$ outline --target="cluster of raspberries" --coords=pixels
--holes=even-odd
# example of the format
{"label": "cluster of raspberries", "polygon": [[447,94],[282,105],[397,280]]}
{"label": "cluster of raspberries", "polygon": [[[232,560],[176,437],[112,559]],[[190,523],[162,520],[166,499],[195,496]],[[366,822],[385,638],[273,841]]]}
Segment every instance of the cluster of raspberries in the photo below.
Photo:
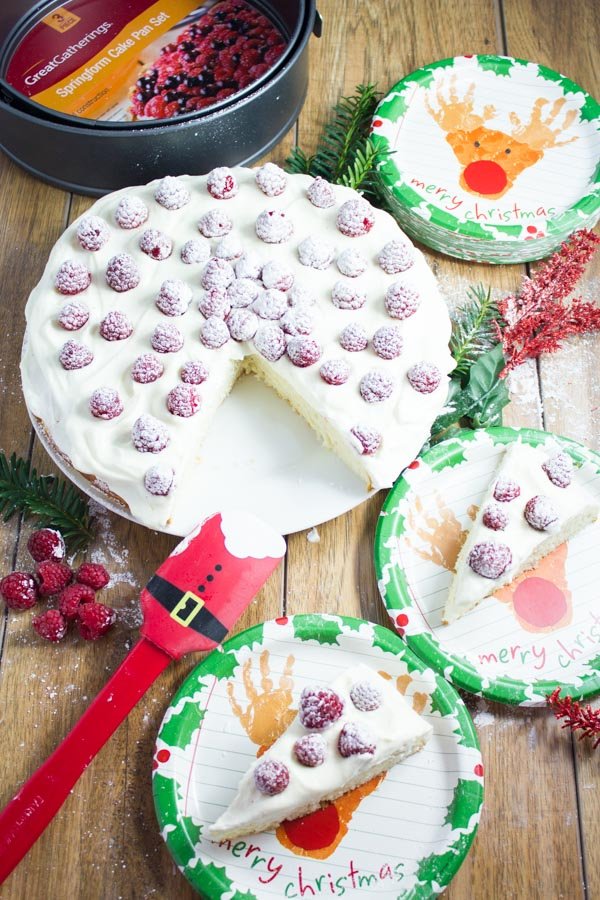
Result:
{"label": "cluster of raspberries", "polygon": [[157,61],[140,76],[132,93],[130,112],[133,119],[144,118],[163,119],[201,110],[236,93],[249,85],[268,71],[282,54],[286,46],[284,37],[271,21],[248,4],[236,1],[219,3],[179,34],[176,41],[163,47]]}
{"label": "cluster of raspberries", "polygon": [[39,600],[48,598],[57,604],[31,620],[33,627],[40,636],[52,642],[60,642],[65,636],[70,622],[76,622],[81,636],[84,640],[96,640],[105,634],[115,622],[116,614],[112,608],[96,601],[96,593],[109,583],[109,574],[101,564],[83,563],[75,572],[65,562],[65,545],[61,533],[49,527],[32,532],[26,547],[36,564],[35,574],[23,571],[12,572],[0,581],[0,594],[10,609],[21,610],[32,608]]}

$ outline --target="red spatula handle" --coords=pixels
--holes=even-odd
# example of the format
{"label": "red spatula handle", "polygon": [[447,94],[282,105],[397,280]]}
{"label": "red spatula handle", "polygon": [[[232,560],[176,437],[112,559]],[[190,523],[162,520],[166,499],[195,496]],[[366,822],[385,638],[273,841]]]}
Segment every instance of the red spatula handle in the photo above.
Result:
{"label": "red spatula handle", "polygon": [[171,661],[171,657],[147,640],[141,639],[134,647],[67,736],[52,754],[22,787],[0,814],[0,884],[4,881],[41,834],[60,808],[84,770],[154,681]]}

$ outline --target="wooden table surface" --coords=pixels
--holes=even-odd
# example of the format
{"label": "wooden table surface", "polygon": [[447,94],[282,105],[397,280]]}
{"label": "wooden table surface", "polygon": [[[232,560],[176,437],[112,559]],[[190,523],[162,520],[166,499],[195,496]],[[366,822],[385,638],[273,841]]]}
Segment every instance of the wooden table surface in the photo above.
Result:
{"label": "wooden table surface", "polygon": [[[468,857],[447,892],[448,898],[600,898],[599,754],[561,730],[547,710],[515,709],[466,698],[477,725],[486,769],[486,801],[478,835]],[[531,59],[561,71],[598,96],[600,19],[593,0],[318,0],[324,20],[323,38],[311,42],[311,78],[307,100],[296,127],[270,155],[276,161],[283,160],[295,140],[310,151],[333,102],[360,82],[376,81],[383,90],[415,68],[437,59],[465,53],[500,53]],[[189,898],[194,894],[175,867],[158,832],[151,796],[150,779],[153,742],[168,700],[197,660],[189,657],[166,671],[88,769],[49,829],[0,890],[6,900]],[[136,639],[138,589],[173,547],[175,540],[102,512],[98,539],[87,557],[104,562],[115,576],[108,600],[122,612],[118,626],[109,637],[92,645],[73,638],[56,647],[37,639],[30,626],[31,612],[3,614],[0,626],[0,804],[40,764],[72,726]],[[54,468],[34,437],[21,394],[18,368],[27,296],[40,277],[50,249],[68,223],[90,206],[90,199],[71,195],[38,182],[0,155],[0,241],[3,341],[0,368],[0,446],[30,458],[42,473]],[[309,542],[305,532],[289,536],[287,558],[239,624],[240,629],[283,612],[340,612],[386,623],[373,572],[372,542],[383,493],[354,511],[319,527],[320,543]],[[515,394],[505,422],[542,428],[576,438],[598,449],[600,442],[600,382],[596,374],[600,337],[574,340],[562,352],[525,367],[512,382]],[[457,299],[468,284],[483,281],[504,292],[518,286],[524,267],[466,264],[426,252],[450,299]],[[30,527],[15,517],[0,530],[2,573],[30,564],[25,546]],[[593,297],[593,273],[583,291]]]}

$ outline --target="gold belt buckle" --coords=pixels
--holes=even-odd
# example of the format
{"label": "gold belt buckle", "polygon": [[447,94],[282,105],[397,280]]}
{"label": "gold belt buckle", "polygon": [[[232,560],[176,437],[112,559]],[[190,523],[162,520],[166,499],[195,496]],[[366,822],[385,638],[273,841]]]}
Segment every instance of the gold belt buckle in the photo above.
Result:
{"label": "gold belt buckle", "polygon": [[[192,592],[188,590],[181,598],[170,613],[171,617],[180,624],[187,627],[198,614],[205,604],[205,601]],[[189,600],[193,600],[193,605],[191,609],[183,619],[180,614],[185,610]]]}

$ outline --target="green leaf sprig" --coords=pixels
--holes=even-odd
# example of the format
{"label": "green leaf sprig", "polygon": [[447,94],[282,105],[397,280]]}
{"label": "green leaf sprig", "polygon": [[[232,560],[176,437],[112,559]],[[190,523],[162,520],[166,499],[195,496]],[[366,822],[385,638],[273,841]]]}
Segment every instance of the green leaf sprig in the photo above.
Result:
{"label": "green leaf sprig", "polygon": [[3,516],[4,521],[8,521],[18,510],[26,517],[33,514],[41,527],[50,526],[60,531],[70,550],[74,553],[85,548],[94,536],[94,529],[87,502],[76,488],[57,476],[51,475],[39,475],[28,461],[13,453],[8,460],[4,453],[0,452],[0,512]]}

